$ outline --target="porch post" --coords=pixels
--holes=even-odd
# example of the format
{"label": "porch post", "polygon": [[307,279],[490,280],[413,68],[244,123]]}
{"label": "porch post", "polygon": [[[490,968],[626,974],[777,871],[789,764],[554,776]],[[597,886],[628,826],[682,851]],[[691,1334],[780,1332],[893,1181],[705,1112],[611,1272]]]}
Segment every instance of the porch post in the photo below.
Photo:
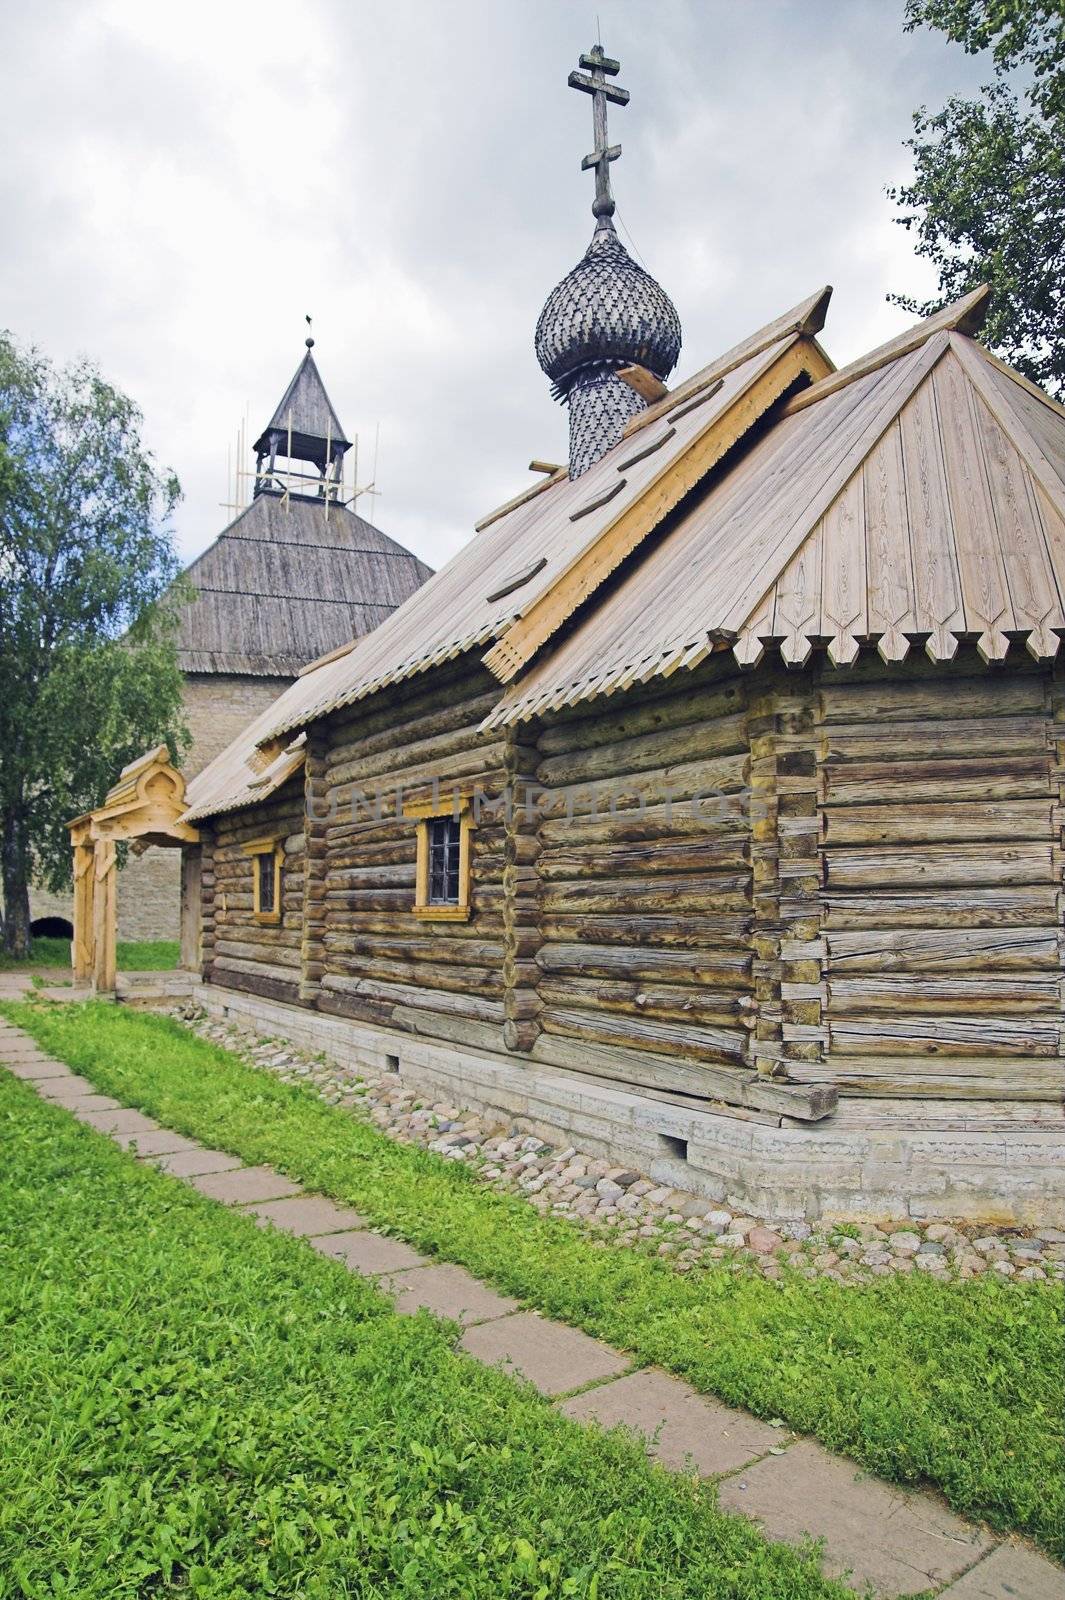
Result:
{"label": "porch post", "polygon": [[94,881],[93,962],[93,990],[100,995],[113,995],[116,987],[116,945],[117,929],[116,906],[117,872],[115,843],[108,839],[98,839],[95,848],[94,866],[92,876]]}
{"label": "porch post", "polygon": [[74,882],[72,960],[74,981],[87,983],[93,975],[94,899],[94,846],[83,838],[73,843],[73,876]]}

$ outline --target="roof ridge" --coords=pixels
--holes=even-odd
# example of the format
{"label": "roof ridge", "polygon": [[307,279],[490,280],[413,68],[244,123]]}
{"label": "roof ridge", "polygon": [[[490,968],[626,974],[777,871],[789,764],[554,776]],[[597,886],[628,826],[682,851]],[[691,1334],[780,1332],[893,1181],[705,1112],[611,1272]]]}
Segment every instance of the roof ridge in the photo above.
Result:
{"label": "roof ridge", "polygon": [[966,333],[978,331],[986,315],[991,295],[991,288],[985,284],[932,315],[801,392],[787,406],[785,414],[791,415],[820,400],[884,365],[918,348],[938,332],[956,330]]}
{"label": "roof ridge", "polygon": [[[504,683],[514,679],[567,620],[652,533],[675,508],[795,383],[824,369],[824,360],[813,340],[793,331],[748,358],[730,375],[737,384],[674,454],[665,457],[659,466],[622,505],[526,605],[484,657],[485,665]],[[679,414],[675,402],[667,414]],[[624,478],[615,483],[624,488]]]}
{"label": "roof ridge", "polygon": [[[631,419],[625,430],[625,437],[631,436],[704,388],[791,334],[802,334],[812,339],[823,328],[832,291],[832,285],[826,285],[752,334],[748,339],[733,346]],[[829,366],[835,366],[826,355]]]}

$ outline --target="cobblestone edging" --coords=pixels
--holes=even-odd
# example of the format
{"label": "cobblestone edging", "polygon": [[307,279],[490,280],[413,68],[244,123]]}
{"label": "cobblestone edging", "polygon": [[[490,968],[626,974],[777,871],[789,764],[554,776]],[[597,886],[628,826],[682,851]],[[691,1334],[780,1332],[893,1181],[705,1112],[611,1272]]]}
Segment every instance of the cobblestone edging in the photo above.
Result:
{"label": "cobblestone edging", "polygon": [[1065,1230],[1051,1228],[993,1233],[955,1224],[814,1224],[766,1219],[743,1214],[682,1190],[657,1184],[633,1167],[623,1168],[570,1147],[563,1148],[445,1102],[431,1102],[390,1075],[344,1065],[235,1024],[213,1022],[199,1006],[185,1004],[168,1013],[203,1038],[238,1052],[249,1064],[284,1080],[310,1085],[325,1102],[362,1116],[398,1142],[418,1145],[472,1167],[481,1182],[523,1196],[539,1211],[569,1218],[597,1242],[642,1247],[671,1262],[682,1273],[702,1262],[725,1262],[735,1272],[755,1272],[775,1280],[789,1267],[810,1278],[822,1276],[855,1286],[884,1275],[922,1271],[939,1278],[966,1280],[989,1272],[1017,1282],[1065,1279]]}

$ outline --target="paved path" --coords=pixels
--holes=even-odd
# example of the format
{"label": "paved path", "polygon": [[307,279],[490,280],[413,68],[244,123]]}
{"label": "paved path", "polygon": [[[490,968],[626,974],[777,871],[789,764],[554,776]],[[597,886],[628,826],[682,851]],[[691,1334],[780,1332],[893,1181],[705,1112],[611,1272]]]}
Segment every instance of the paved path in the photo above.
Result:
{"label": "paved path", "polygon": [[863,1473],[855,1464],[697,1392],[682,1381],[657,1369],[635,1370],[631,1358],[574,1328],[545,1319],[454,1265],[427,1260],[399,1239],[375,1233],[354,1210],[312,1193],[269,1167],[247,1167],[236,1157],[207,1148],[102,1094],[63,1064],[47,1056],[29,1036],[0,1019],[0,1061],[39,1093],[132,1152],[222,1204],[238,1207],[259,1225],[282,1228],[358,1274],[375,1278],[403,1315],[424,1308],[463,1326],[460,1345],[473,1357],[524,1376],[571,1418],[603,1425],[625,1424],[646,1439],[649,1453],[668,1467],[716,1479],[721,1505],[754,1518],[769,1537],[794,1543],[805,1535],[825,1539],[825,1571],[880,1596],[909,1595],[932,1588],[948,1600],[1065,1600],[1065,1573],[1027,1545],[998,1541],[985,1530],[956,1516],[934,1493],[905,1491]]}

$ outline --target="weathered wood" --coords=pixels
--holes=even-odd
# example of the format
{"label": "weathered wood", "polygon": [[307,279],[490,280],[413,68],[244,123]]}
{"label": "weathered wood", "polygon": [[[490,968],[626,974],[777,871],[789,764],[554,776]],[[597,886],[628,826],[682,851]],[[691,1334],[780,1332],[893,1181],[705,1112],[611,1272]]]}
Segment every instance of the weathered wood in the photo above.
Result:
{"label": "weathered wood", "polygon": [[1051,881],[1054,868],[1051,844],[1021,843],[1002,843],[991,845],[971,843],[967,845],[929,844],[923,848],[850,850],[842,849],[824,851],[825,881],[829,890],[848,888],[898,887],[928,885],[948,888],[961,885],[982,886],[1038,885]]}
{"label": "weathered wood", "polygon": [[1048,971],[1060,976],[1062,964],[1062,937],[1056,927],[980,928],[964,927],[956,928],[909,929],[905,931],[877,930],[856,933],[830,932],[827,938],[828,969],[830,974],[897,972],[916,973],[954,971],[976,974],[1012,969]]}

